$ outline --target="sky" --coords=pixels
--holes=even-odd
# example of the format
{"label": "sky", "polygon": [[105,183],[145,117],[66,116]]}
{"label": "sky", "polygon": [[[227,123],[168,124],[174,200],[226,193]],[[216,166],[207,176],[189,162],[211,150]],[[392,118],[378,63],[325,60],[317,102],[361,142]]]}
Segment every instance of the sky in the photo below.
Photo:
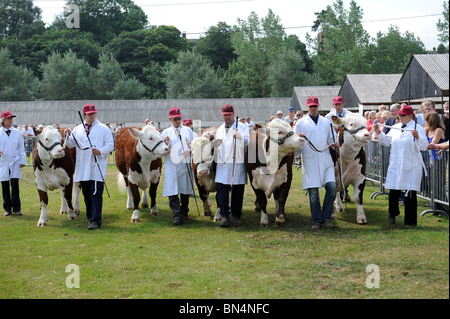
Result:
{"label": "sky", "polygon": [[[135,4],[141,7],[147,15],[150,25],[173,25],[181,31],[186,33],[188,39],[200,38],[209,27],[215,25],[219,22],[225,22],[230,26],[237,25],[237,19],[246,20],[253,10],[261,18],[265,17],[270,9],[279,17],[287,35],[296,34],[302,42],[306,43],[306,33],[313,35],[311,27],[316,19],[315,12],[319,12],[335,2],[334,0],[316,0],[310,1],[296,0],[144,0],[132,0]],[[363,10],[363,27],[374,38],[378,32],[386,33],[391,25],[397,26],[403,35],[407,30],[412,33],[424,43],[427,50],[431,50],[439,45],[438,32],[436,25],[438,19],[443,19],[443,0],[356,0],[357,5]],[[34,4],[42,9],[42,19],[47,24],[51,24],[56,16],[62,13],[66,0],[34,0]],[[344,6],[348,11],[350,7],[350,0],[344,0]]]}

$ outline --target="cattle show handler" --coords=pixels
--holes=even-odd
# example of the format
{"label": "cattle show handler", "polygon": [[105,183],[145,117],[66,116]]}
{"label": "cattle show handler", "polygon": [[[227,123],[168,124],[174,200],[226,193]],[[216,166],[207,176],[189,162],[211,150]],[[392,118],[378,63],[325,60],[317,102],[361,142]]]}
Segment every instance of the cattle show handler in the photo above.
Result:
{"label": "cattle show handler", "polygon": [[163,196],[169,197],[169,204],[174,216],[173,225],[182,225],[188,217],[189,207],[189,197],[194,195],[193,180],[190,156],[190,150],[187,144],[187,140],[190,142],[194,139],[193,132],[190,128],[181,125],[181,121],[182,115],[179,108],[173,107],[169,112],[169,120],[173,124],[162,132],[163,139],[170,148],[170,152],[165,156],[164,169],[164,179]]}
{"label": "cattle show handler", "polygon": [[0,144],[0,180],[2,185],[3,207],[5,211],[4,216],[9,216],[13,214],[18,216],[22,215],[21,210],[21,205],[19,187],[19,180],[22,175],[21,168],[25,166],[26,164],[24,141],[23,137],[20,131],[12,127],[14,115],[9,111],[4,111],[1,115]]}
{"label": "cattle show handler", "polygon": [[[86,104],[83,109],[84,124],[77,125],[72,131],[66,129],[65,133],[69,135],[66,141],[66,146],[70,148],[77,147],[76,152],[76,163],[74,177],[74,182],[80,182],[86,207],[86,215],[89,222],[88,230],[94,230],[100,228],[102,223],[102,212],[104,181],[106,175],[107,159],[108,154],[114,150],[114,141],[111,131],[107,126],[96,119],[97,113],[95,106],[90,104]],[[92,143],[92,148],[88,146]]]}
{"label": "cattle show handler", "polygon": [[[318,98],[312,96],[307,99],[308,114],[298,121],[293,129],[299,136],[307,138],[311,143],[305,143],[302,149],[302,185],[303,189],[308,190],[312,220],[312,229],[317,230],[324,224],[326,228],[333,228],[331,218],[336,192],[335,172],[334,165],[328,146],[332,145],[337,149],[340,147],[334,130],[330,121],[325,118],[320,116],[318,110],[319,106],[319,102]],[[322,208],[319,199],[319,188],[325,187],[326,192]]]}

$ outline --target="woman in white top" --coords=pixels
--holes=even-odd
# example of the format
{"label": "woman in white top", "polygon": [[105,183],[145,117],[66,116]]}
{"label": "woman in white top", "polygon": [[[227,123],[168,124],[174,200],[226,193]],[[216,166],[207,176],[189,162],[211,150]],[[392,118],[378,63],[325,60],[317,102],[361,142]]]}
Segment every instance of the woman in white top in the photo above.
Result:
{"label": "woman in white top", "polygon": [[378,141],[385,146],[391,146],[390,151],[390,156],[385,188],[390,190],[389,195],[389,222],[395,225],[395,217],[400,214],[398,205],[401,192],[406,190],[405,207],[405,215],[404,224],[408,226],[417,226],[417,193],[420,189],[422,175],[423,161],[421,151],[425,151],[429,145],[423,127],[417,124],[415,120],[414,111],[410,105],[405,105],[397,112],[400,116],[401,123],[395,124],[388,134],[382,132],[379,124],[374,124],[374,129],[378,137]]}

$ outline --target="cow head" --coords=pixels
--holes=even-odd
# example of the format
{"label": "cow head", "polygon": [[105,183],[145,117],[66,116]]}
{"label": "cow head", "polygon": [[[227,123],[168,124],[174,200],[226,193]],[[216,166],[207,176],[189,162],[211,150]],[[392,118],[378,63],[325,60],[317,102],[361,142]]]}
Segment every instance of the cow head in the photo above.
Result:
{"label": "cow head", "polygon": [[153,154],[157,158],[161,157],[169,153],[170,150],[163,140],[162,135],[154,126],[150,125],[146,125],[142,130],[140,130],[133,128],[129,128],[129,131],[132,136],[141,143],[146,152]]}
{"label": "cow head", "polygon": [[283,157],[288,154],[300,149],[303,145],[304,141],[296,134],[295,134],[291,125],[280,119],[274,118],[268,125],[266,129],[266,134],[272,141],[277,143],[279,156]]}
{"label": "cow head", "polygon": [[209,175],[214,158],[214,154],[215,150],[223,143],[221,139],[214,140],[216,139],[210,140],[212,139],[202,136],[200,136],[195,138],[191,143],[190,141],[190,146],[192,153],[193,164],[197,166],[197,175],[200,176]]}
{"label": "cow head", "polygon": [[336,120],[338,124],[342,126],[342,133],[339,134],[340,144],[348,143],[356,142],[360,148],[364,144],[371,140],[371,135],[367,129],[367,123],[366,119],[362,116],[356,113],[350,113],[343,118],[338,117],[332,120]]}
{"label": "cow head", "polygon": [[65,156],[65,152],[63,148],[62,141],[63,143],[62,137],[59,131],[51,126],[47,126],[39,135],[38,140],[38,144],[39,156],[44,160],[56,159],[61,158]]}

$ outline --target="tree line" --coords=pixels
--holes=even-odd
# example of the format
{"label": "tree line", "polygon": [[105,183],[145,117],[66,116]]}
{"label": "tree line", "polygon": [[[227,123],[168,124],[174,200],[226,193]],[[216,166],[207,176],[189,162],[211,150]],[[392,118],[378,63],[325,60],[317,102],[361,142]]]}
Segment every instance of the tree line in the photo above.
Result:
{"label": "tree line", "polygon": [[[245,19],[238,19],[236,25],[231,26],[221,21],[212,27],[197,41],[188,40],[175,26],[152,26],[142,9],[130,0],[68,0],[65,5],[76,4],[80,9],[80,29],[67,29],[66,18],[71,12],[63,12],[47,28],[41,18],[42,10],[33,4],[33,0],[2,0],[0,6],[0,101],[25,100],[127,99],[230,98],[289,97],[294,86],[340,85],[347,74],[390,74],[403,72],[412,54],[427,54],[424,43],[410,31],[403,34],[393,25],[385,32],[379,32],[374,39],[363,29],[363,10],[352,0],[348,9],[344,7],[343,0],[337,0],[316,14],[317,18],[304,44],[296,35],[287,35],[279,17],[271,10],[262,18],[253,12]],[[443,4],[444,19],[437,21],[441,45],[436,49],[441,53],[448,52],[448,1]]]}

